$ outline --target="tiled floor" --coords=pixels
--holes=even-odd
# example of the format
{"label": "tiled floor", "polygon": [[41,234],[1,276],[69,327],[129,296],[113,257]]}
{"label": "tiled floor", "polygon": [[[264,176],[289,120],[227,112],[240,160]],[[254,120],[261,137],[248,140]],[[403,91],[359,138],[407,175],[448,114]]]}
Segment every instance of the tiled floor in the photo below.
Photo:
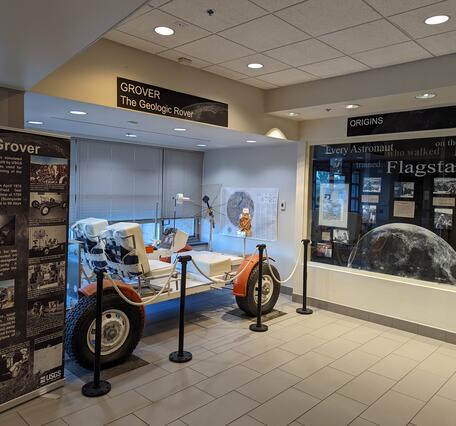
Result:
{"label": "tiled floor", "polygon": [[176,319],[178,308],[177,302],[152,307],[148,312],[149,320],[144,337],[135,354],[151,364],[111,379],[112,393],[100,399],[87,399],[80,394],[81,380],[69,374],[67,386],[0,415],[0,426],[49,425],[94,426],[108,424],[114,426],[164,425],[181,426],[262,426],[332,426],[349,425],[356,426],[389,425],[439,426],[456,425],[456,346],[383,326],[320,310],[308,317],[295,314],[296,305],[286,295],[280,298],[278,308],[288,313],[269,322],[269,332],[253,333],[248,330],[249,321],[227,314],[233,307],[233,300],[227,290],[190,297],[186,335],[186,349],[191,350],[195,358],[188,364],[173,364],[167,360],[169,352],[176,349]]}

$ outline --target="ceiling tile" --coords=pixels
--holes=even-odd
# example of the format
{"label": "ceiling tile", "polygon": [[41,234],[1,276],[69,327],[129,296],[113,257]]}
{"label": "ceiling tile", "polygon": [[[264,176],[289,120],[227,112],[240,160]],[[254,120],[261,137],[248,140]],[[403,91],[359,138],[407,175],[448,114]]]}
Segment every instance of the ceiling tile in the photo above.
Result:
{"label": "ceiling tile", "polygon": [[396,64],[414,61],[431,57],[432,55],[420,46],[414,42],[411,41],[394,45],[368,51],[363,52],[353,55],[353,57],[373,68],[383,67]]}
{"label": "ceiling tile", "polygon": [[288,44],[303,40],[308,39],[308,35],[282,20],[272,15],[268,15],[240,25],[222,32],[219,34],[222,36],[259,52],[279,47]]}
{"label": "ceiling tile", "polygon": [[144,5],[138,9],[130,15],[124,20],[121,22],[123,23],[127,22],[140,16],[146,13],[151,11],[151,7],[147,5]]}
{"label": "ceiling tile", "polygon": [[[419,38],[441,33],[451,31],[456,29],[456,1],[452,0],[453,1],[446,1],[390,17],[389,20],[399,26],[414,38]],[[423,22],[426,18],[434,15],[448,15],[453,18],[443,24],[437,25],[427,25]]]}
{"label": "ceiling tile", "polygon": [[207,71],[212,73],[217,74],[230,79],[237,80],[245,79],[246,75],[229,69],[222,67],[224,66],[216,65],[212,65],[212,66],[205,68],[204,71]]}
{"label": "ceiling tile", "polygon": [[[264,15],[268,12],[247,0],[174,0],[161,7],[161,9],[201,27],[213,32],[218,32]],[[211,8],[215,12],[211,17],[206,11]]]}
{"label": "ceiling tile", "polygon": [[[269,57],[265,56],[261,54],[254,54],[256,55],[251,55],[223,63],[222,65],[225,67],[235,71],[240,72],[249,76],[258,76],[290,68],[289,66],[283,63]],[[260,63],[264,65],[262,69],[251,69],[246,66],[250,63]]]}
{"label": "ceiling tile", "polygon": [[259,79],[279,86],[283,86],[295,84],[307,81],[315,80],[317,78],[303,71],[294,68],[264,75],[262,75]]}
{"label": "ceiling tile", "polygon": [[312,74],[322,78],[332,77],[334,76],[354,73],[365,70],[369,69],[367,66],[349,57],[342,57],[338,58],[329,60],[314,64],[307,65],[300,68],[304,71]]}
{"label": "ceiling tile", "polygon": [[203,68],[211,65],[210,63],[191,56],[177,50],[171,49],[172,50],[167,50],[163,52],[159,53],[159,56],[178,62],[179,58],[180,58],[184,57],[191,60],[193,62],[192,63],[188,65],[197,68]]}
{"label": "ceiling tile", "polygon": [[446,33],[432,36],[417,40],[419,41],[417,42],[423,46],[433,54],[438,56],[443,55],[454,53],[456,52],[456,31]]}
{"label": "ceiling tile", "polygon": [[254,53],[253,51],[221,37],[217,35],[214,35],[198,40],[179,47],[179,50],[190,55],[209,62],[213,64],[224,62]]}
{"label": "ceiling tile", "polygon": [[368,3],[384,16],[390,16],[407,11],[432,4],[442,0],[364,0]]}
{"label": "ceiling tile", "polygon": [[307,33],[316,36],[340,30],[349,27],[371,21],[382,17],[369,6],[361,0],[309,0],[280,11],[275,14],[288,22],[296,26]]}
{"label": "ceiling tile", "polygon": [[[171,48],[209,35],[210,33],[205,30],[186,22],[181,21],[173,16],[156,9],[151,9],[151,11],[127,22],[121,25],[118,29],[124,32],[165,46]],[[176,32],[171,36],[162,36],[153,31],[156,26],[164,26],[171,27]]]}
{"label": "ceiling tile", "polygon": [[166,50],[167,48],[151,42],[130,35],[117,30],[113,30],[102,36],[105,38],[115,42],[135,48],[141,50],[154,54]]}
{"label": "ceiling tile", "polygon": [[258,88],[267,90],[270,89],[278,87],[278,86],[258,79],[253,77],[249,77],[251,78],[244,79],[239,81],[239,82],[253,86]]}
{"label": "ceiling tile", "polygon": [[293,5],[301,2],[304,0],[250,0],[254,3],[266,9],[271,12],[273,12]]}
{"label": "ceiling tile", "polygon": [[293,66],[299,66],[317,62],[342,56],[344,55],[337,50],[315,39],[311,39],[286,46],[265,52],[265,54]]}
{"label": "ceiling tile", "polygon": [[385,20],[380,20],[369,23],[320,37],[321,40],[338,49],[348,54],[374,49],[402,42],[409,41],[409,38],[394,26]]}

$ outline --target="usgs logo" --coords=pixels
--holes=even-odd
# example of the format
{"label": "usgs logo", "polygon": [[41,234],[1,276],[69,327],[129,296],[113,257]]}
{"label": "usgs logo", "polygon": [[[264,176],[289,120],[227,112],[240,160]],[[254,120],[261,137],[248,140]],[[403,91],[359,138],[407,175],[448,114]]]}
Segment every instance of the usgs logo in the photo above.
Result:
{"label": "usgs logo", "polygon": [[354,118],[349,120],[349,126],[353,128],[353,127],[357,127],[375,125],[382,125],[384,121],[383,115],[378,117]]}
{"label": "usgs logo", "polygon": [[40,385],[43,385],[52,381],[54,381],[60,378],[61,378],[62,373],[61,370],[60,370],[53,372],[43,376],[40,379]]}

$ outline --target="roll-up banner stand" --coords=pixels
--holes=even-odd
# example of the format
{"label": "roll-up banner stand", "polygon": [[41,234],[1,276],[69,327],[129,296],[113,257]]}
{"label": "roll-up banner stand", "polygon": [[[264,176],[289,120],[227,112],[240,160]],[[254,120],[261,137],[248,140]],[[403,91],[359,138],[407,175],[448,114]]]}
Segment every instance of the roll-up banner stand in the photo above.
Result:
{"label": "roll-up banner stand", "polygon": [[34,397],[41,395],[63,384],[64,370],[63,343],[67,273],[67,260],[70,139],[18,130],[0,128],[0,412]]}

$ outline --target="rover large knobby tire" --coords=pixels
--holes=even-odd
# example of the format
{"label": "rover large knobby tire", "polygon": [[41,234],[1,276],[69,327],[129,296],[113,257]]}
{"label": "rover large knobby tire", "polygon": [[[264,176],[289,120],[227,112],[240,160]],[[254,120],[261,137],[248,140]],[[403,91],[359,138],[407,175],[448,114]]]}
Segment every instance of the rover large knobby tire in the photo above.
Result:
{"label": "rover large knobby tire", "polygon": [[[103,315],[101,367],[109,367],[122,363],[135,349],[141,337],[144,325],[144,319],[140,307],[130,305],[124,301],[114,292],[105,292],[103,296]],[[95,339],[95,325],[96,295],[80,298],[75,306],[67,312],[65,339],[65,349],[68,355],[85,368],[93,369],[93,359]]]}
{"label": "rover large knobby tire", "polygon": [[41,207],[40,206],[40,204],[37,200],[33,200],[35,201],[32,201],[32,207],[37,208]]}
{"label": "rover large knobby tire", "polygon": [[[272,275],[267,262],[263,262],[263,274],[262,297],[262,313],[266,314],[272,311],[277,301],[280,294],[280,284]],[[249,315],[256,316],[257,312],[257,300],[258,278],[259,269],[257,264],[252,270],[248,280],[247,289],[247,295],[244,297],[236,296],[236,301],[240,309]],[[280,280],[280,275],[275,267],[271,265],[274,275]]]}
{"label": "rover large knobby tire", "polygon": [[41,207],[41,210],[40,211],[43,216],[47,215],[48,213],[49,215],[50,209],[49,207],[45,205],[46,206]]}

